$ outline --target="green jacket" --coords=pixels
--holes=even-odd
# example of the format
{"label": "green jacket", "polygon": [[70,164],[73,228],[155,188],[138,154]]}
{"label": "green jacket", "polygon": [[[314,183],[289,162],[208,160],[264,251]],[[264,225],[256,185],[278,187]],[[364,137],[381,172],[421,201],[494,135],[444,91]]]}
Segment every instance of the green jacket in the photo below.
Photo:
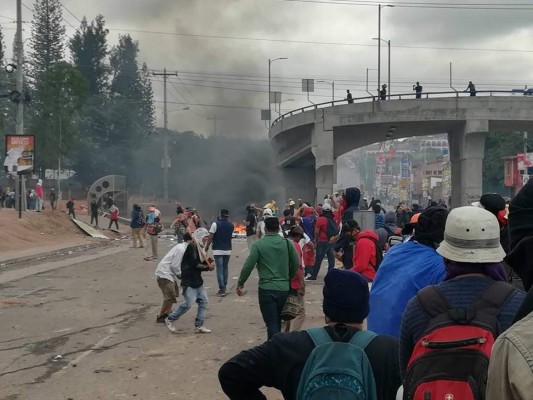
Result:
{"label": "green jacket", "polygon": [[267,233],[264,237],[254,242],[251,248],[250,253],[245,262],[238,281],[238,285],[242,287],[247,280],[256,264],[259,276],[259,288],[266,290],[283,291],[289,291],[290,285],[290,281],[296,274],[300,265],[300,261],[296,250],[293,244],[288,240],[283,238],[277,233]]}

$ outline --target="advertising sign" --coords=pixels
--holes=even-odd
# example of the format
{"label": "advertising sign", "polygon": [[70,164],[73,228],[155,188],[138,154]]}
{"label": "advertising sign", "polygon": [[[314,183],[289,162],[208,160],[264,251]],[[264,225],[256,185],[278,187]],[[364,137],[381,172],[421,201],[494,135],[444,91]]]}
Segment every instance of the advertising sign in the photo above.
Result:
{"label": "advertising sign", "polygon": [[4,166],[7,172],[13,172],[32,173],[34,170],[35,158],[35,137],[32,135],[6,135],[6,154],[4,164]]}

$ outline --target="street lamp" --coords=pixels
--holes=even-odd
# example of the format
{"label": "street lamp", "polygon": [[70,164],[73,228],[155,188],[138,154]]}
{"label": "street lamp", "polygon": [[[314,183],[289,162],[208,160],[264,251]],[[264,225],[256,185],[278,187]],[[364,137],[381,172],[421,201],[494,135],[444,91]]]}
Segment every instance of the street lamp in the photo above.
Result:
{"label": "street lamp", "polygon": [[289,59],[285,57],[281,57],[271,60],[270,58],[268,61],[268,97],[269,117],[269,131],[270,133],[271,125],[271,75],[271,64],[276,61],[281,60],[285,60]]}
{"label": "street lamp", "polygon": [[369,71],[374,71],[378,69],[373,69],[367,68],[366,71],[366,92],[371,96],[373,96],[371,92],[369,92]]}
{"label": "street lamp", "polygon": [[291,98],[291,99],[284,100],[279,103],[279,105],[278,116],[281,117],[281,104],[285,102],[291,102],[296,100],[294,99]]}
{"label": "street lamp", "polygon": [[378,4],[378,95],[381,85],[381,78],[380,74],[381,70],[381,9],[385,7],[394,7],[393,5],[387,4],[386,5]]}
{"label": "street lamp", "polygon": [[389,98],[390,100],[391,88],[390,90],[391,82],[391,41],[389,40],[387,41],[383,39],[377,38],[371,38],[374,40],[382,41],[388,44],[388,88]]}
{"label": "street lamp", "polygon": [[334,101],[334,93],[335,83],[334,81],[320,80],[316,82],[324,83],[327,83],[331,85],[332,87],[332,104]]}

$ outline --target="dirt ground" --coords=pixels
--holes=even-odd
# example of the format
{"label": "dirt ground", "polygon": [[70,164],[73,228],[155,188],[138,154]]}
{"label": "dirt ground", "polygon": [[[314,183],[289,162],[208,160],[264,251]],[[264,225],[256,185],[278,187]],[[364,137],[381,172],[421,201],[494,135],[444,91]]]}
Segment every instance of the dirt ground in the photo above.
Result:
{"label": "dirt ground", "polygon": [[[177,322],[178,334],[171,334],[164,324],[157,324],[155,320],[162,298],[154,278],[155,262],[143,262],[143,249],[130,249],[131,242],[117,240],[111,245],[68,258],[11,267],[0,269],[0,400],[52,399],[57,400],[158,399],[217,400],[225,398],[218,383],[217,372],[222,363],[242,350],[261,343],[267,338],[257,301],[257,275],[253,273],[246,286],[248,294],[240,299],[234,292],[236,280],[248,253],[245,240],[234,240],[234,251],[230,262],[229,295],[224,298],[215,297],[217,289],[215,272],[203,274],[210,301],[205,323],[214,332],[202,335],[194,334],[195,306]],[[321,307],[321,283],[308,284],[306,296],[307,319],[304,327],[319,326],[324,322]],[[265,388],[264,393],[272,400],[282,400],[280,392]],[[176,243],[160,238],[160,255]]]}
{"label": "dirt ground", "polygon": [[[8,260],[13,258],[29,256],[46,252],[59,250],[68,247],[79,246],[96,243],[100,240],[89,237],[76,226],[65,212],[47,210],[40,213],[30,211],[22,213],[22,219],[18,220],[18,212],[12,209],[1,209],[0,214],[0,261]],[[103,231],[111,240],[120,236],[111,231]],[[90,223],[87,215],[81,214],[76,217],[85,222]],[[128,227],[125,232],[129,231]]]}

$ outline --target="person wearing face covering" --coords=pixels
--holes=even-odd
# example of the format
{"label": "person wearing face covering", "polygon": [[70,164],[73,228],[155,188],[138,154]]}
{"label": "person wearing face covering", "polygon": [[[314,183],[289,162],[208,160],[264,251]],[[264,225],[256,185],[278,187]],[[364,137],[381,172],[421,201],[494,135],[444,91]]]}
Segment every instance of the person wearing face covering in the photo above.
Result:
{"label": "person wearing face covering", "polygon": [[493,347],[489,370],[486,400],[510,399],[517,400],[530,400],[533,395],[533,181],[529,181],[511,202],[509,208],[509,243],[510,253],[506,256],[505,261],[522,280],[527,294],[514,319],[514,324],[498,338]]}
{"label": "person wearing face covering", "polygon": [[183,290],[184,302],[174,311],[169,314],[165,319],[166,327],[173,333],[177,332],[175,322],[189,310],[196,302],[198,309],[195,321],[194,333],[211,333],[211,330],[204,326],[204,322],[208,301],[207,293],[203,285],[203,280],[201,275],[203,271],[210,271],[214,270],[214,262],[206,257],[204,249],[205,243],[208,239],[209,233],[206,228],[199,228],[191,235],[193,239],[188,245],[183,255],[181,263],[181,286]]}

